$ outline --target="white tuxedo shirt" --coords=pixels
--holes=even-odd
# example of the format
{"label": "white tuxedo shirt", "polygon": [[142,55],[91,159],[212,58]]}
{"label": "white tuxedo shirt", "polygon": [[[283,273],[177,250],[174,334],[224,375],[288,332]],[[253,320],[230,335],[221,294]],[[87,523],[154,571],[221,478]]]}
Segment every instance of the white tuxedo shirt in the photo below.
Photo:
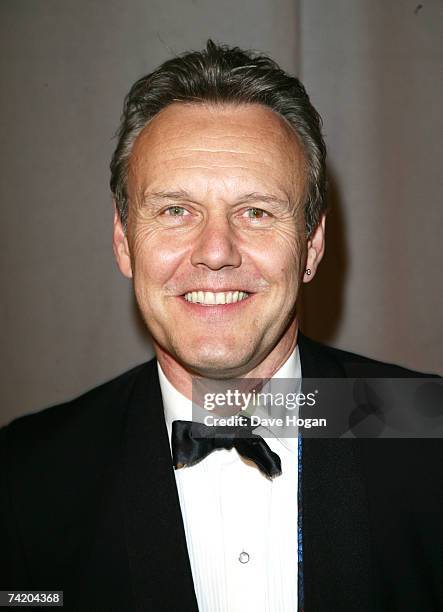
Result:
{"label": "white tuxedo shirt", "polygon": [[[290,438],[278,437],[260,427],[253,431],[264,437],[270,448],[281,457],[282,474],[269,481],[256,466],[243,460],[235,449],[219,449],[195,465],[175,470],[175,474],[197,600],[200,612],[293,612],[297,610],[298,544],[297,538],[298,442],[296,434]],[[166,422],[170,441],[172,420],[192,420],[192,403],[171,384],[158,363],[158,369]],[[285,378],[298,379],[296,392],[300,390],[301,370],[298,346],[272,378]]]}

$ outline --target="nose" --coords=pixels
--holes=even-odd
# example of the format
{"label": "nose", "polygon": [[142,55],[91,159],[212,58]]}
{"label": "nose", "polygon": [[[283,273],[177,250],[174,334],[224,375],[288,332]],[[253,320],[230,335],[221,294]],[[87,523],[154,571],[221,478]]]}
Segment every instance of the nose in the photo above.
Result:
{"label": "nose", "polygon": [[206,219],[205,223],[199,235],[192,251],[191,260],[192,265],[200,267],[204,266],[212,270],[219,270],[225,267],[238,267],[241,263],[241,256],[236,241],[234,230],[230,227],[229,220],[223,215],[215,215],[211,218]]}

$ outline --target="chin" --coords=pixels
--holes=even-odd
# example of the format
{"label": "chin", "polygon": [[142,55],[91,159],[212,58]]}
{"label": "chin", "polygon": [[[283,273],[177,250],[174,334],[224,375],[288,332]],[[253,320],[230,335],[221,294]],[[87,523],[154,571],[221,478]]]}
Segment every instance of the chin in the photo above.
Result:
{"label": "chin", "polygon": [[202,348],[201,344],[196,350],[177,351],[178,356],[184,364],[198,374],[210,378],[220,378],[224,377],[228,378],[234,376],[235,371],[243,367],[249,361],[250,356],[243,351],[241,354],[235,352],[231,349],[226,348],[226,346],[207,346]]}

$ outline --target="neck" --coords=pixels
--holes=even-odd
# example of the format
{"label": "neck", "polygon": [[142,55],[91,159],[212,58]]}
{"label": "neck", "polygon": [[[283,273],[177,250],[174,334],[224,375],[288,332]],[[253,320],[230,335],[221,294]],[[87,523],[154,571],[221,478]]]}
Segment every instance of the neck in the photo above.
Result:
{"label": "neck", "polygon": [[[246,378],[269,379],[274,375],[287,360],[292,353],[297,343],[298,329],[298,323],[296,318],[294,318],[287,330],[277,344],[265,357],[261,362],[251,368],[247,372],[232,378]],[[203,377],[189,369],[183,364],[176,360],[171,354],[166,351],[154,341],[154,347],[157,359],[165,375],[173,386],[182,394],[189,399],[192,399],[192,379]]]}

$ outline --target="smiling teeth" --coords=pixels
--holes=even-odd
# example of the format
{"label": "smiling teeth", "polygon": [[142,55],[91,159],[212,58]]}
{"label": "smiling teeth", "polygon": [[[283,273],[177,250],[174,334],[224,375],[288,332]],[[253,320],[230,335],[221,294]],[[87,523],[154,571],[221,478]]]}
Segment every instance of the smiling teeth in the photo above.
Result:
{"label": "smiling teeth", "polygon": [[211,292],[195,291],[184,294],[184,296],[187,301],[194,303],[199,303],[205,305],[212,305],[227,304],[237,302],[247,298],[249,294],[243,291],[225,292],[219,292],[215,293]]}

